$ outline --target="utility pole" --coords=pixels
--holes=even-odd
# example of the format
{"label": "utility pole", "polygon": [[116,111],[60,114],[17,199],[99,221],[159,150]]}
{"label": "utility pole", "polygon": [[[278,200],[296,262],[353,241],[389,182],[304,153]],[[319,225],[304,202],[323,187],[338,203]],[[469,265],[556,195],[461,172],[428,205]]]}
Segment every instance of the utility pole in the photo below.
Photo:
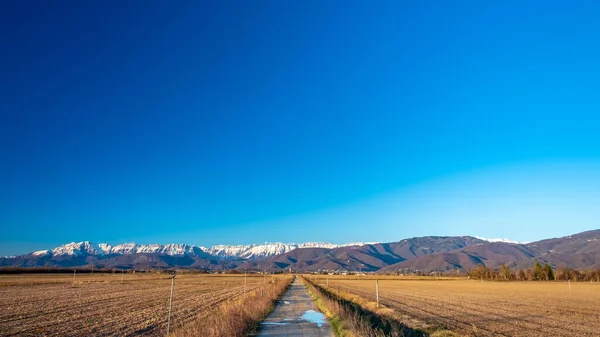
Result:
{"label": "utility pole", "polygon": [[170,327],[172,308],[172,302],[173,298],[174,286],[175,271],[171,272],[169,272],[171,275],[172,283],[170,296],[169,307],[168,323],[167,330],[167,336],[168,336],[170,331]]}

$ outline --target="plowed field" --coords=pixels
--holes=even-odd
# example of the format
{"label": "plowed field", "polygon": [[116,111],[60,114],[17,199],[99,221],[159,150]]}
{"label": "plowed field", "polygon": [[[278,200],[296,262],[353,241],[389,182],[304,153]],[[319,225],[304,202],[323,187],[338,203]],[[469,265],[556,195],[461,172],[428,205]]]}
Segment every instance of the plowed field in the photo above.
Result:
{"label": "plowed field", "polygon": [[[484,336],[600,336],[600,283],[571,283],[571,289],[565,282],[509,282],[449,281],[416,281],[384,279],[379,281],[380,303],[401,313],[427,322],[444,326],[465,335]],[[348,280],[329,278],[329,286],[359,295],[375,302],[375,280]],[[326,280],[320,279],[318,283],[323,285]]]}
{"label": "plowed field", "polygon": [[[121,274],[107,274],[103,275],[77,275],[74,287],[71,276],[1,276],[0,284],[0,336],[6,336],[95,336],[164,335],[166,329],[171,282],[168,276],[128,275],[123,276],[123,283]],[[173,327],[181,326],[196,318],[208,315],[221,302],[238,298],[244,294],[244,276],[206,276],[184,275],[175,278],[172,324]],[[247,279],[247,293],[263,286],[263,277],[249,277]]]}

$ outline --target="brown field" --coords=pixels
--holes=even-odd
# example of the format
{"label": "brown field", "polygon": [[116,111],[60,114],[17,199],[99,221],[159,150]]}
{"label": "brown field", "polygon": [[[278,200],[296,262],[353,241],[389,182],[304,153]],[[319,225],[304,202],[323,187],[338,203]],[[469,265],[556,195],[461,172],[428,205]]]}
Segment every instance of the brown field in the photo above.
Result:
{"label": "brown field", "polygon": [[[571,283],[571,291],[567,282],[483,282],[471,280],[451,280],[447,279],[411,280],[384,277],[379,279],[380,303],[401,315],[444,327],[468,336],[600,336],[600,283]],[[360,280],[355,276],[351,278],[330,276],[328,281],[331,288],[346,291],[375,302],[375,281],[371,279]],[[323,275],[316,278],[318,284],[325,285],[326,280]]]}
{"label": "brown field", "polygon": [[[90,274],[75,276],[75,286],[72,285],[73,275],[0,275],[0,336],[47,336],[51,335],[70,336],[85,336],[164,335],[166,331],[171,280],[167,275],[143,274]],[[179,275],[175,279],[175,287],[173,299],[172,329],[178,329],[197,318],[206,317],[223,302],[243,298],[245,276]],[[247,292],[258,291],[263,285],[263,276],[256,275],[247,277]],[[273,276],[266,276],[267,288]]]}

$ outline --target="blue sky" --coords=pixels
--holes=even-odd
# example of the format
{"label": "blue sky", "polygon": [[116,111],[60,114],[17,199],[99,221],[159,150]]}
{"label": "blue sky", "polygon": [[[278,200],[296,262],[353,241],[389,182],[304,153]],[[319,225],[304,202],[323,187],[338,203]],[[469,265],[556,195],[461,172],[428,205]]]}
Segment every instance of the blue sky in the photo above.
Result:
{"label": "blue sky", "polygon": [[158,243],[181,242],[200,245],[314,241],[393,241],[420,235],[473,235],[531,241],[600,227],[600,150],[600,67],[600,5],[594,2],[510,1],[413,2],[295,1],[194,2],[130,1],[79,2],[15,1],[0,4],[1,50],[0,74],[0,255],[20,254],[73,241]]}

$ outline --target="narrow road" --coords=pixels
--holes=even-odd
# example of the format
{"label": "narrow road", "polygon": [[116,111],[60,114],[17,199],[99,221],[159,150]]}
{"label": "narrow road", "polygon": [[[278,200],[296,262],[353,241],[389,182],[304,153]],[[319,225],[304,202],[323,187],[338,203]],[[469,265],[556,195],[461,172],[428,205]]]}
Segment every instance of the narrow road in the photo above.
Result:
{"label": "narrow road", "polygon": [[278,303],[275,309],[261,324],[261,330],[258,337],[291,336],[315,337],[328,336],[333,336],[333,332],[329,323],[315,305],[306,288],[297,278]]}

